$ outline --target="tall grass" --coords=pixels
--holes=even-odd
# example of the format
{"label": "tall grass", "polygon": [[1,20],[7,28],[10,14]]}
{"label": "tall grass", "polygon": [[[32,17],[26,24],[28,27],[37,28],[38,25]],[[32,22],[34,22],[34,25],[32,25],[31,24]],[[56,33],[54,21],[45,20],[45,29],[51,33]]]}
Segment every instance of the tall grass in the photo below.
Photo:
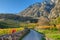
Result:
{"label": "tall grass", "polygon": [[39,32],[44,33],[46,37],[54,40],[60,40],[60,31],[56,30],[36,30]]}

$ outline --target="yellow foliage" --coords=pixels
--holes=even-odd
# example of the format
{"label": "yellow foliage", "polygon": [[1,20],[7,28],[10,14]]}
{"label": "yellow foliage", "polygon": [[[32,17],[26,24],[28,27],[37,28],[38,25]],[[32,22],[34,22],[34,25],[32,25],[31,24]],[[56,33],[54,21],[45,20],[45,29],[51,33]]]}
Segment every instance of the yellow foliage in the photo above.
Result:
{"label": "yellow foliage", "polygon": [[16,30],[16,32],[23,30],[25,29],[23,28],[9,28],[7,29],[0,29],[0,35],[8,34],[12,34],[12,30]]}

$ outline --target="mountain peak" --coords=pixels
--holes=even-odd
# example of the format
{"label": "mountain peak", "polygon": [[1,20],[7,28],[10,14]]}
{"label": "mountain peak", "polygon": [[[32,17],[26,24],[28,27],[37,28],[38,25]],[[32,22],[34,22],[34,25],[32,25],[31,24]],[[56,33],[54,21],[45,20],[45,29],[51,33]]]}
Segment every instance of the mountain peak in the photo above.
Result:
{"label": "mountain peak", "polygon": [[41,4],[40,2],[37,2],[31,5],[32,7],[35,6],[39,6],[40,8]]}
{"label": "mountain peak", "polygon": [[[38,2],[34,4],[29,6],[28,8],[21,12],[20,11],[20,16],[22,16],[27,17],[25,16],[30,17],[37,17],[44,16],[48,16],[48,15],[53,7],[54,7],[54,6],[53,2],[52,4],[48,3],[48,1],[47,0],[41,3]],[[46,4],[43,3],[46,2]],[[50,1],[49,0],[49,2],[50,2]]]}

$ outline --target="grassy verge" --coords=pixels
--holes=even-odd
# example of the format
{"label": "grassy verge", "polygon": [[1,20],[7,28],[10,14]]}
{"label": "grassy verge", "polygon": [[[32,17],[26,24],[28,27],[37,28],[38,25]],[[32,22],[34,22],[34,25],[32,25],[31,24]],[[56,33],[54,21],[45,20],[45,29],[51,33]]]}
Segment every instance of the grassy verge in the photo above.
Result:
{"label": "grassy verge", "polygon": [[54,40],[60,40],[60,32],[57,30],[36,30],[39,32],[44,33],[47,38],[50,38]]}

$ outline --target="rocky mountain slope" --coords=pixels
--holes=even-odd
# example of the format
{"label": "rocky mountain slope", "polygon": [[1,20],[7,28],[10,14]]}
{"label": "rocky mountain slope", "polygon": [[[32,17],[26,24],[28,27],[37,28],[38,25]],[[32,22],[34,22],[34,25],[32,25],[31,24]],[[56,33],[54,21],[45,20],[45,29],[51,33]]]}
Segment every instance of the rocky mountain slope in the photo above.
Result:
{"label": "rocky mountain slope", "polygon": [[52,9],[50,13],[49,18],[54,18],[52,19],[59,17],[60,15],[60,0],[57,0],[57,1],[54,8]]}
{"label": "rocky mountain slope", "polygon": [[[48,24],[49,23],[51,18],[55,18],[58,17],[59,14],[60,15],[59,13],[60,13],[60,11],[58,14],[57,13],[59,9],[59,2],[58,1],[60,0],[44,0],[44,2],[40,3],[36,3],[28,7],[28,8],[21,12],[20,13],[19,15],[25,17],[33,17],[34,19],[38,19],[38,23],[41,24],[46,24],[47,23]],[[57,10],[56,11],[56,9],[57,9]]]}
{"label": "rocky mountain slope", "polygon": [[30,6],[26,9],[24,11],[20,12],[20,16],[22,16],[27,17],[25,16],[30,17],[35,17],[35,18],[43,16],[46,17],[48,17],[52,9],[53,9],[55,5],[56,4],[50,1],[49,2],[46,0],[42,3],[36,3]]}

